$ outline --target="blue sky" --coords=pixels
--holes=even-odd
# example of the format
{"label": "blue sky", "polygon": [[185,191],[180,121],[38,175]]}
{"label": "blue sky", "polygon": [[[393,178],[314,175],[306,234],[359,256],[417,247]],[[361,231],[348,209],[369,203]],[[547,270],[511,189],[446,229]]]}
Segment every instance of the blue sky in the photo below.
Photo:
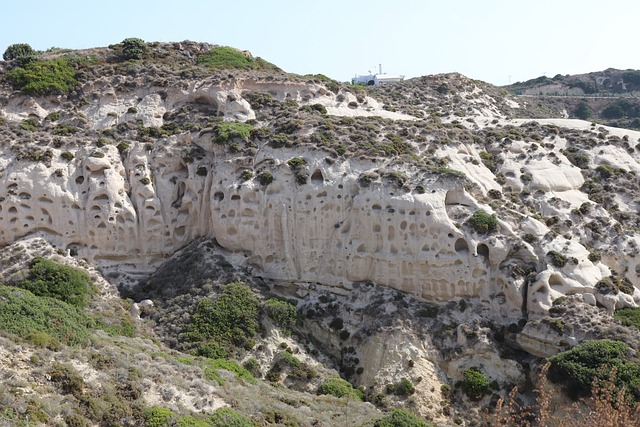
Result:
{"label": "blue sky", "polygon": [[130,1],[23,0],[5,2],[0,33],[0,53],[13,43],[28,43],[35,49],[43,50],[51,47],[82,48],[105,46],[119,42],[128,37],[139,37],[147,41],[201,41],[246,49],[290,72],[302,74],[322,73],[341,81],[377,68],[380,62],[386,72],[403,74],[409,77],[456,71],[469,77],[501,85],[545,75],[572,74],[603,70],[607,68],[640,69],[640,57],[637,46],[640,2],[632,0],[610,0],[603,2],[564,0],[437,0],[373,0],[369,1],[333,0],[234,0]]}

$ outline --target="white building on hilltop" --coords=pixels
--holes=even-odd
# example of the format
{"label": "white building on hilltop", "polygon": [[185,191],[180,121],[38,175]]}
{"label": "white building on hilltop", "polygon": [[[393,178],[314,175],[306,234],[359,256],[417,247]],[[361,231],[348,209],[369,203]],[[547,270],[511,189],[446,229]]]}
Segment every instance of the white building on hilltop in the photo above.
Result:
{"label": "white building on hilltop", "polygon": [[404,80],[404,75],[382,73],[382,66],[380,63],[379,68],[379,73],[373,75],[370,70],[368,75],[356,75],[352,80],[352,84],[364,84],[370,86],[377,85],[381,85],[400,81]]}

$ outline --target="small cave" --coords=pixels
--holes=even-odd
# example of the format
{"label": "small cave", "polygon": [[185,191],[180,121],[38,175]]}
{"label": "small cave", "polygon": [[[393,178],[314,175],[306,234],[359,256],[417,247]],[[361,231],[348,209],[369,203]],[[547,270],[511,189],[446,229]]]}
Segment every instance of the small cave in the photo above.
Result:
{"label": "small cave", "polygon": [[477,254],[485,259],[485,261],[488,265],[489,261],[489,249],[487,245],[485,244],[479,244],[477,248]]}
{"label": "small cave", "polygon": [[454,248],[457,253],[465,254],[469,252],[469,248],[468,244],[464,238],[458,238],[455,243]]}
{"label": "small cave", "polygon": [[224,193],[219,191],[217,192],[215,192],[213,197],[215,201],[222,201],[224,198]]}
{"label": "small cave", "polygon": [[319,169],[316,169],[311,176],[311,181],[317,183],[323,183],[324,181],[324,177],[322,173]]}
{"label": "small cave", "polygon": [[549,278],[548,282],[549,284],[552,288],[565,286],[565,284],[563,280],[559,274],[552,274]]}
{"label": "small cave", "polygon": [[176,199],[174,201],[171,206],[174,208],[178,208],[181,207],[182,203],[182,199],[184,195],[186,190],[186,186],[184,182],[180,182],[178,186]]}
{"label": "small cave", "polygon": [[456,205],[468,206],[467,202],[467,198],[464,193],[463,189],[455,189],[447,191],[445,198],[445,206]]}

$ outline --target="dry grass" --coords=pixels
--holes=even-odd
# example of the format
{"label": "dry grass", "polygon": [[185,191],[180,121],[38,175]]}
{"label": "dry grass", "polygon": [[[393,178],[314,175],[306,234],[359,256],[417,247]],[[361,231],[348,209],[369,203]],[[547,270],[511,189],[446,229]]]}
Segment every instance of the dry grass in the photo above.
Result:
{"label": "dry grass", "polygon": [[552,412],[550,403],[552,397],[547,386],[546,377],[550,365],[548,362],[542,369],[539,375],[535,402],[530,405],[522,405],[516,397],[517,391],[517,386],[505,398],[501,398],[498,402],[494,413],[488,416],[486,426],[499,427],[633,427],[640,426],[640,406],[624,388],[620,389],[615,385],[615,369],[605,380],[601,377],[595,379],[592,386],[593,392],[590,398],[579,400],[562,412],[565,416]]}

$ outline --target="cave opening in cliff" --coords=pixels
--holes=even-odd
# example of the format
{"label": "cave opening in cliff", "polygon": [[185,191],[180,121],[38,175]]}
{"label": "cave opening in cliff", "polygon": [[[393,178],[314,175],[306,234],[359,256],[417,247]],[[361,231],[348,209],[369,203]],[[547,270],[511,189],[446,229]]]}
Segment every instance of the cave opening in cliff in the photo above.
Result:
{"label": "cave opening in cliff", "polygon": [[454,248],[457,253],[467,253],[469,252],[469,248],[468,244],[465,239],[462,238],[458,238],[455,243]]}

